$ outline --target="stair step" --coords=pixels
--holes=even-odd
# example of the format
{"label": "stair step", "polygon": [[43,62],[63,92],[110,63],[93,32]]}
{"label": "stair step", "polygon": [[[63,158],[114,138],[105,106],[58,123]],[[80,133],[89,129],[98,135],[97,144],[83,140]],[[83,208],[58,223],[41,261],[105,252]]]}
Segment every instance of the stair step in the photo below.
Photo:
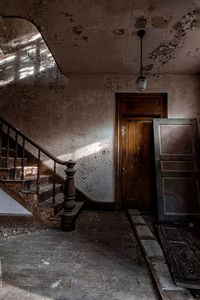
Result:
{"label": "stair step", "polygon": [[[38,175],[37,174],[38,167],[36,166],[24,166],[24,177],[34,176]],[[16,166],[15,171],[15,179],[20,179],[21,177],[21,173],[22,167],[20,166]],[[14,172],[14,168],[12,166],[11,170],[12,174]]]}
{"label": "stair step", "polygon": [[[9,227],[11,231],[11,223],[13,227],[21,225],[22,226],[24,226],[21,228],[24,228],[25,232],[28,231],[28,228],[25,227],[26,226],[29,224],[35,225],[40,224],[40,221],[35,218],[36,217],[29,215],[31,216],[20,216],[14,215],[10,216],[6,215],[0,215],[0,223],[1,225],[5,225],[9,226]],[[16,230],[15,230],[16,232],[18,231]]]}
{"label": "stair step", "polygon": [[[15,158],[14,157],[10,157],[6,158],[7,157],[1,157],[0,164],[1,167],[12,167],[14,166],[14,162]],[[21,157],[17,157],[16,160],[16,166],[21,166],[22,164],[22,159]],[[27,158],[24,158],[24,166],[27,162]]]}
{"label": "stair step", "polygon": [[56,215],[55,213],[55,216],[50,217],[49,220],[52,221],[61,221],[62,220],[62,216],[64,212],[64,209],[60,210]]}
{"label": "stair step", "polygon": [[[4,167],[0,167],[0,179],[7,179],[5,180],[13,179],[14,168],[13,166],[11,167],[6,168]],[[37,169],[39,169],[35,166],[24,166],[24,176],[27,177],[37,175]],[[21,173],[22,167],[20,166],[16,166],[15,171],[15,175],[14,179],[16,180],[20,180],[21,178]]]}
{"label": "stair step", "polygon": [[[52,197],[53,187],[53,185],[51,184],[47,184],[49,185],[40,186],[40,190],[38,194],[38,203],[39,203],[46,200],[47,199],[51,197]],[[23,193],[26,194],[37,194],[36,192],[36,188],[33,189],[25,190],[20,191]],[[55,194],[56,194],[60,193],[62,189],[62,185],[58,184],[56,184],[55,189]]]}
{"label": "stair step", "polygon": [[[15,150],[10,148],[9,150],[8,148],[8,156],[15,156]],[[1,148],[1,156],[6,156],[7,154],[7,149],[5,148]]]}
{"label": "stair step", "polygon": [[[40,187],[40,191],[39,194],[40,194],[53,189],[53,185],[51,184],[47,184],[49,185],[45,185]],[[28,190],[24,190],[23,192],[36,193],[35,190],[36,189],[32,189]],[[60,184],[56,184],[56,189],[60,187],[62,186]]]}
{"label": "stair step", "polygon": [[[24,190],[28,190],[35,187],[36,189],[37,180],[37,176],[28,176],[23,179],[25,180],[17,179],[4,179],[0,181],[10,183],[14,182],[18,182],[23,184],[23,188]],[[50,183],[50,180],[53,178],[49,175],[40,175],[40,184],[42,185],[46,185]]]}
{"label": "stair step", "polygon": [[[55,198],[55,202],[54,213],[55,215],[59,213],[63,208],[64,198],[64,194],[60,192],[61,193],[56,194]],[[52,205],[52,197],[49,198],[42,202],[38,204],[38,206],[43,207],[51,207]]]}
{"label": "stair step", "polygon": [[1,181],[3,179],[10,179],[10,168],[8,168],[0,167],[0,177]]}
{"label": "stair step", "polygon": [[[55,199],[55,205],[57,205],[64,201],[64,194],[60,192],[61,193],[56,194]],[[52,202],[52,197],[49,198],[42,202],[37,205],[42,207],[49,206],[47,207],[51,206]]]}
{"label": "stair step", "polygon": [[[24,190],[31,190],[35,188],[36,188],[37,182],[37,177],[36,175],[34,176],[28,176],[24,178]],[[40,175],[40,184],[41,186],[45,185],[49,185],[47,184],[51,183],[51,181],[52,177],[49,175]]]}

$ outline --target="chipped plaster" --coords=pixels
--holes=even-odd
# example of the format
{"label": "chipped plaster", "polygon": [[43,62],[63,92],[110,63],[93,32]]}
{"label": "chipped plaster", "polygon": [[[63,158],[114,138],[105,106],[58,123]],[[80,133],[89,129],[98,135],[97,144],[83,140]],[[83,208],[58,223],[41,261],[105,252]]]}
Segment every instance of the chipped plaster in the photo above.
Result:
{"label": "chipped plaster", "polygon": [[[143,1],[133,0],[105,1],[77,1],[69,0],[67,3],[63,0],[46,1],[14,0],[10,3],[2,0],[0,4],[0,9],[2,16],[16,15],[27,18],[32,21],[41,31],[63,74],[74,73],[91,74],[102,73],[134,74],[138,72],[139,66],[139,55],[138,50],[139,46],[137,36],[137,29],[145,27],[147,34],[145,38],[147,42],[144,46],[144,64],[148,65],[152,64],[152,58],[157,57],[154,65],[153,72],[162,74],[167,73],[193,74],[199,72],[200,66],[196,64],[196,60],[200,60],[200,53],[196,53],[196,57],[186,55],[187,51],[193,51],[191,43],[191,39],[194,43],[194,48],[198,44],[200,33],[199,27],[200,19],[198,1],[179,0],[175,1],[157,1],[151,0]],[[196,25],[187,30],[188,25],[186,20],[190,11]],[[180,30],[180,25],[185,35],[180,39],[177,35]],[[175,55],[176,61],[172,60]],[[168,59],[163,58],[164,54]]]}
{"label": "chipped plaster", "polygon": [[135,27],[139,29],[144,28],[146,27],[147,23],[147,21],[145,17],[143,15],[142,17],[136,18]]}
{"label": "chipped plaster", "polygon": [[155,49],[150,53],[149,58],[152,60],[156,61],[157,64],[165,65],[166,64],[171,60],[175,59],[175,58],[180,50],[184,45],[184,42],[187,32],[192,30],[195,27],[196,19],[195,15],[193,11],[189,11],[187,14],[182,16],[180,20],[174,24],[173,28],[171,32],[172,37],[170,39],[163,42]]}
{"label": "chipped plaster", "polygon": [[158,28],[164,28],[168,27],[168,20],[162,16],[156,16],[151,19],[152,25],[153,27]]}
{"label": "chipped plaster", "polygon": [[[40,144],[53,154],[64,160],[71,158],[77,162],[76,167],[76,186],[89,197],[95,201],[106,202],[110,202],[114,201],[114,182],[115,178],[114,167],[114,138],[115,116],[115,92],[136,92],[135,85],[136,76],[124,75],[69,75],[66,81],[61,75],[55,76],[57,70],[54,68],[45,71],[40,77],[30,77],[1,88],[0,93],[1,101],[0,105],[1,115],[7,119],[18,128],[24,131],[27,135]],[[169,99],[169,117],[193,117],[200,118],[200,107],[199,98],[200,82],[198,76],[163,75],[157,76],[148,76],[149,82],[147,92],[167,92]],[[63,176],[64,172],[63,168],[58,168],[59,175]],[[51,166],[51,162],[44,158],[45,162]]]}
{"label": "chipped plaster", "polygon": [[[28,59],[29,67],[34,68],[34,72],[20,79],[19,72],[22,64],[7,61],[1,79],[5,82],[8,69],[14,65],[16,76],[12,81],[0,88],[0,95],[1,99],[0,106],[1,114],[17,127],[21,129],[34,140],[62,159],[74,158],[77,162],[76,184],[79,189],[92,199],[96,201],[109,202],[114,201],[114,137],[115,115],[115,92],[136,92],[135,83],[137,75],[109,74],[83,75],[71,74],[64,77],[59,71],[55,64],[48,68],[49,57],[44,59],[47,63],[42,65],[35,53],[31,54],[26,50],[24,54]],[[192,75],[166,75],[155,73],[148,76],[149,81],[147,92],[166,92],[169,96],[169,117],[193,117],[200,118],[199,92],[200,88],[199,77]],[[176,22],[171,32],[172,42],[177,39],[181,45],[186,36],[194,27],[195,15],[184,15]],[[153,59],[153,63],[146,65],[146,72],[155,71],[153,65],[164,61],[161,48]],[[109,35],[120,41],[119,46],[124,35],[117,37],[110,28]],[[87,67],[88,62],[93,60],[89,56],[80,68]],[[198,53],[197,48],[189,49],[190,53]],[[38,65],[44,67],[43,72],[38,72]],[[63,48],[61,36],[58,31],[59,42]],[[59,168],[59,174],[64,175],[63,169]],[[73,34],[73,36],[84,36],[80,34]],[[5,54],[1,52],[0,55],[5,58]],[[96,42],[99,49],[98,36]],[[8,51],[16,51],[14,47]],[[67,58],[63,54],[62,59]],[[9,41],[5,40],[4,45]],[[96,34],[96,28],[93,33]],[[106,46],[103,43],[102,48]]]}

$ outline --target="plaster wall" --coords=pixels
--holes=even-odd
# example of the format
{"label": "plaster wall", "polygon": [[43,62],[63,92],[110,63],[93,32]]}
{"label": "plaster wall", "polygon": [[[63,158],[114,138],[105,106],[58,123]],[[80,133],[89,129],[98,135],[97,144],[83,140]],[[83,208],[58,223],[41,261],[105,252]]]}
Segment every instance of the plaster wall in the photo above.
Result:
{"label": "plaster wall", "polygon": [[[27,135],[47,149],[51,153],[64,160],[72,158],[77,162],[76,169],[76,186],[89,197],[95,201],[108,202],[114,201],[114,135],[115,113],[115,92],[136,92],[135,87],[136,76],[132,75],[69,75],[65,77],[61,75],[56,68],[53,68],[36,76],[31,76],[0,88],[0,114],[18,128],[24,131]],[[172,118],[191,117],[200,119],[200,103],[199,99],[200,91],[200,81],[198,76],[190,75],[161,75],[157,76],[148,76],[149,81],[147,92],[164,92],[168,93],[168,116]],[[58,171],[64,177],[63,169],[59,168]],[[52,165],[46,158],[44,158],[49,165]]]}

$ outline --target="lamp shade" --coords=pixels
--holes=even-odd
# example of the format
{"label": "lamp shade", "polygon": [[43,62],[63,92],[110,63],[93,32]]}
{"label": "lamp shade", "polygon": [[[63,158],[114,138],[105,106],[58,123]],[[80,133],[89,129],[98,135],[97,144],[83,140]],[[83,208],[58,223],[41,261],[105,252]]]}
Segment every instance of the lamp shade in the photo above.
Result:
{"label": "lamp shade", "polygon": [[137,89],[142,92],[146,89],[147,85],[147,79],[143,76],[141,76],[137,78],[136,85]]}

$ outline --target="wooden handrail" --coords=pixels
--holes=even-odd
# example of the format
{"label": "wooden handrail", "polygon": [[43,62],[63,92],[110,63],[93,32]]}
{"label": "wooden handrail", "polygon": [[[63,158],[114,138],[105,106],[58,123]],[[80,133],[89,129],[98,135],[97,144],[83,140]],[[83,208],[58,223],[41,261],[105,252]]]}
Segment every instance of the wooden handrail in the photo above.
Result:
{"label": "wooden handrail", "polygon": [[57,163],[61,165],[67,165],[67,161],[64,161],[59,159],[55,156],[53,155],[41,146],[35,142],[33,141],[28,137],[20,130],[17,128],[16,128],[4,119],[5,118],[0,117],[0,121],[2,121],[6,125],[11,128],[14,132],[21,136],[21,137],[27,141],[32,145],[43,153],[48,157]]}

